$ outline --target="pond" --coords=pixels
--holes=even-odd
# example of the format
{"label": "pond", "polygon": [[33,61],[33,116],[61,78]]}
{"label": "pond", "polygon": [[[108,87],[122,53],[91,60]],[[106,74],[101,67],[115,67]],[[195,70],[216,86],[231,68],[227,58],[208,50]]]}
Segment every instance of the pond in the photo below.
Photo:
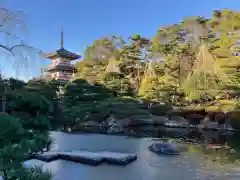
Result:
{"label": "pond", "polygon": [[[227,152],[211,153],[203,150],[201,145],[197,143],[189,145],[190,144],[182,143],[188,149],[179,156],[160,156],[148,151],[148,146],[155,142],[159,141],[161,139],[154,137],[145,137],[137,138],[122,136],[91,134],[71,134],[59,132],[52,132],[52,136],[55,140],[55,143],[51,149],[58,150],[81,150],[98,151],[105,150],[117,152],[124,152],[137,153],[138,157],[138,160],[126,166],[122,167],[104,164],[94,167],[60,160],[49,163],[42,163],[44,168],[50,169],[55,175],[55,180],[98,180],[161,180],[172,180],[176,179],[189,180],[201,179],[206,180],[210,179],[225,180],[240,180],[240,164],[237,158],[238,157],[238,144],[239,135],[225,136],[225,141],[237,151],[233,156]],[[32,159],[31,164],[39,164],[39,162]]]}

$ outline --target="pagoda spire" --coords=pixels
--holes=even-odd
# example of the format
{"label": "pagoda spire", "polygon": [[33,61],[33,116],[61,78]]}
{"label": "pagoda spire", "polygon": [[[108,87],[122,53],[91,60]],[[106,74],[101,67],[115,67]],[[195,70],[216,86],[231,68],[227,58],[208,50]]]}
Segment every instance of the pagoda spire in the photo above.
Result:
{"label": "pagoda spire", "polygon": [[63,30],[62,28],[61,33],[61,48],[63,48],[64,41]]}

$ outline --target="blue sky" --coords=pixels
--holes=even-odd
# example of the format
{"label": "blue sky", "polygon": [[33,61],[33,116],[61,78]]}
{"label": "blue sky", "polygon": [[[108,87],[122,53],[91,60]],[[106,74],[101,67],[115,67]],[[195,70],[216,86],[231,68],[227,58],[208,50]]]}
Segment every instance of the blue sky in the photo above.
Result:
{"label": "blue sky", "polygon": [[[211,16],[212,10],[228,8],[239,11],[240,7],[239,0],[203,0],[199,1],[183,0],[170,0],[166,1],[162,0],[80,0],[1,0],[0,7],[6,7],[12,10],[22,10],[26,15],[25,21],[26,25],[26,30],[21,37],[25,42],[46,52],[53,51],[60,47],[60,32],[63,27],[64,31],[65,40],[64,44],[65,48],[81,55],[82,55],[86,46],[91,44],[95,40],[103,36],[114,35],[121,35],[124,37],[138,33],[149,38],[154,35],[159,27],[178,22],[185,17],[198,15],[205,16]],[[40,74],[40,68],[49,63],[46,59],[35,58],[32,60],[38,63],[32,63],[35,67],[29,69],[31,76],[36,76]],[[15,75],[4,54],[1,50],[1,54],[0,58],[1,62],[0,64],[5,74],[9,76]],[[0,33],[0,44],[5,42]],[[27,75],[20,75],[22,77]]]}

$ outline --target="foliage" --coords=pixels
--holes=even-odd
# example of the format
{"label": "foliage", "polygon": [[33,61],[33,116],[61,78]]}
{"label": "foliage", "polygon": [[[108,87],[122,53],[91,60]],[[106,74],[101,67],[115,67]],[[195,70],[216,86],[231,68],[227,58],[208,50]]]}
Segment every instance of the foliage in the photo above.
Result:
{"label": "foliage", "polygon": [[114,92],[111,91],[99,84],[98,83],[94,84],[90,84],[86,81],[81,79],[78,79],[71,84],[67,85],[65,89],[65,93],[63,99],[63,106],[65,119],[67,119],[67,122],[62,122],[66,125],[72,127],[76,124],[78,120],[82,120],[86,119],[89,115],[90,114],[95,112],[93,111],[99,110],[99,103],[105,101],[109,98],[113,96],[114,96]]}
{"label": "foliage", "polygon": [[[227,94],[231,97],[238,95],[239,89],[239,74],[237,70],[239,66],[239,58],[235,56],[239,48],[238,42],[240,29],[239,28],[239,13],[227,10],[215,11],[211,19],[206,19],[203,17],[188,17],[178,24],[175,24],[160,28],[152,39],[147,39],[139,35],[133,35],[127,40],[121,40],[120,43],[116,43],[116,37],[101,38],[88,47],[85,54],[85,59],[77,64],[78,69],[77,78],[83,78],[87,80],[93,80],[115,91],[120,92],[127,79],[128,83],[123,87],[133,87],[132,93],[135,97],[139,96],[144,99],[155,101],[166,101],[174,103],[178,101],[186,100],[190,101],[199,100],[204,101],[213,100],[222,95]],[[94,57],[89,55],[94,53]]]}
{"label": "foliage", "polygon": [[[23,167],[23,162],[33,155],[49,149],[52,142],[48,132],[51,128],[49,122],[48,114],[52,111],[52,105],[53,95],[48,88],[44,95],[36,91],[31,91],[26,87],[26,83],[22,81],[13,78],[5,79],[2,76],[2,72],[0,72],[0,102],[1,100],[0,109],[0,124],[1,128],[0,135],[0,178],[6,180],[13,180],[17,179],[22,180],[48,180],[52,179],[52,174],[49,172],[45,172],[40,168],[33,168],[27,169]],[[0,49],[4,51],[9,58],[5,66],[8,64],[13,65],[15,71],[18,76],[21,73],[26,73],[30,62],[36,62],[32,59],[36,59],[41,51],[38,50],[33,47],[24,44],[23,39],[16,34],[18,34],[18,30],[25,26],[24,21],[24,13],[20,11],[16,12],[0,7],[0,32],[1,40],[7,39],[6,43],[0,42]],[[31,70],[35,67],[32,65]],[[9,43],[13,38],[13,42]]]}
{"label": "foliage", "polygon": [[33,169],[27,170],[23,168],[23,161],[27,159],[29,155],[37,153],[47,147],[46,144],[48,134],[31,133],[28,129],[23,128],[22,123],[21,125],[21,120],[8,115],[2,113],[0,116],[0,124],[2,128],[0,132],[0,138],[1,136],[0,145],[0,150],[1,172],[4,180],[20,178],[20,179],[31,180],[37,174],[39,175],[38,180],[41,174],[43,179],[49,180],[51,177],[43,172],[38,169]]}
{"label": "foliage", "polygon": [[4,179],[15,179],[17,178],[26,180],[37,179],[49,180],[53,177],[50,172],[44,172],[38,168],[25,169],[22,163],[30,156],[45,150],[49,149],[52,142],[48,132],[51,128],[51,122],[48,115],[52,112],[53,106],[52,102],[43,95],[35,91],[29,91],[29,88],[26,88],[25,83],[16,79],[11,78],[9,79],[5,79],[0,82],[0,87],[4,87],[1,89],[2,101],[4,99],[5,108],[1,108],[8,113],[1,113],[0,116],[1,129],[0,134],[1,140],[0,145],[1,173]]}

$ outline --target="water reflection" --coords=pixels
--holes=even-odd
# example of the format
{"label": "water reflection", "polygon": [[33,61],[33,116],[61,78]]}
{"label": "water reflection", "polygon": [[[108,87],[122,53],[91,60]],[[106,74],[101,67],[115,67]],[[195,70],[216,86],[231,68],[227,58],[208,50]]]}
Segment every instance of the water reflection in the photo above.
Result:
{"label": "water reflection", "polygon": [[[105,164],[95,167],[88,166],[66,161],[57,161],[49,163],[45,163],[44,167],[52,170],[55,174],[55,180],[62,180],[68,179],[75,180],[93,180],[97,179],[102,180],[157,180],[161,179],[166,180],[180,179],[187,180],[200,179],[235,180],[240,179],[240,165],[239,161],[240,155],[240,149],[239,134],[230,134],[214,132],[207,132],[189,131],[185,129],[164,129],[160,127],[143,127],[145,128],[129,129],[129,132],[140,138],[136,138],[124,136],[114,136],[94,134],[69,134],[57,132],[53,132],[52,135],[56,143],[53,147],[53,149],[65,150],[81,150],[98,151],[105,150],[121,152],[129,152],[138,154],[138,160],[124,167],[114,166]],[[157,141],[163,141],[175,141],[182,152],[180,156],[160,156],[148,151],[148,146]],[[208,148],[209,143],[211,145],[228,145],[230,149],[214,151]],[[233,148],[235,152],[231,152]]]}

